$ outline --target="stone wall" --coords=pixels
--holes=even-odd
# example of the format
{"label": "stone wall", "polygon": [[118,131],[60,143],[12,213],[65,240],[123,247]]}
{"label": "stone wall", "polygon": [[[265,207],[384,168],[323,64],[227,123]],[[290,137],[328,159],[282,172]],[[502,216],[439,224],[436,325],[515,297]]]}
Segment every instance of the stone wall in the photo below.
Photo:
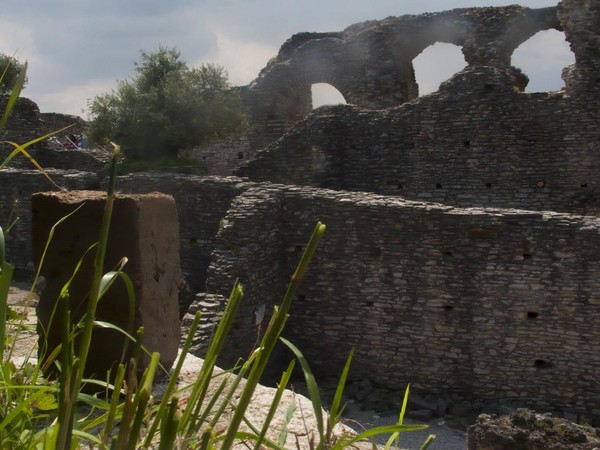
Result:
{"label": "stone wall", "polygon": [[[18,144],[23,144],[35,138],[43,135],[44,124],[41,118],[39,109],[36,103],[29,99],[25,98],[19,98],[15,103],[4,128],[1,132],[2,137],[1,140],[6,141],[12,141]],[[2,161],[15,147],[5,144],[0,144],[0,161]],[[4,112],[8,100],[8,96],[0,96],[0,111]],[[42,143],[35,144],[35,148],[44,148],[46,144]]]}
{"label": "stone wall", "polygon": [[238,178],[201,177],[174,173],[138,173],[119,177],[116,183],[119,191],[129,193],[146,193],[156,191],[172,195],[176,202],[180,226],[180,249],[182,273],[192,292],[197,292],[205,290],[206,274],[211,258],[211,253],[214,247],[214,239],[221,224],[220,222],[235,197],[247,189],[249,184]]}
{"label": "stone wall", "polygon": [[466,68],[442,86],[439,92],[392,109],[381,111],[367,111],[354,106],[344,105],[319,109],[284,136],[239,169],[236,174],[260,181],[318,186],[336,189],[371,192],[462,206],[514,207],[596,214],[600,205],[600,185],[596,180],[600,165],[597,154],[600,149],[600,123],[598,119],[598,92],[591,92],[587,99],[560,94],[526,94],[514,91],[509,73],[493,67]]}
{"label": "stone wall", "polygon": [[[515,7],[468,9],[418,16],[406,16],[354,25],[343,31],[347,41],[360,35],[379,36],[386,46],[396,45],[398,53],[409,60],[434,41],[452,42],[462,47],[468,66],[442,85],[438,92],[384,110],[373,110],[372,106],[357,100],[354,105],[320,108],[307,117],[282,138],[274,142],[234,173],[254,180],[371,192],[462,206],[485,206],[550,210],[595,215],[599,209],[600,187],[595,179],[599,169],[600,129],[597,104],[600,99],[599,52],[593,44],[600,41],[600,34],[594,25],[600,14],[590,2],[566,1],[558,8],[531,9]],[[547,28],[563,29],[576,58],[576,64],[563,72],[567,88],[562,92],[528,94],[523,92],[523,74],[510,64],[510,55],[517,45],[538,30]],[[299,44],[296,52],[281,52],[292,60],[310,44],[316,46],[325,39],[315,39]],[[274,63],[264,70],[263,78],[276,69]],[[449,23],[441,32],[431,24]]]}
{"label": "stone wall", "polygon": [[[451,43],[460,46],[469,66],[509,67],[512,53],[517,47],[539,31],[550,29],[563,30],[554,7],[534,9],[514,5],[494,8],[470,8],[418,15],[408,15],[354,24],[339,32],[296,34],[283,44],[278,54],[242,92],[246,104],[263,138],[256,141],[268,145],[312,110],[311,85],[315,83],[329,83],[341,93],[347,102],[368,109],[379,109],[397,106],[418,97],[419,88],[415,80],[413,61],[423,50],[437,42]],[[515,87],[522,90],[529,80],[517,69],[511,68]]]}
{"label": "stone wall", "polygon": [[81,117],[67,114],[55,113],[41,113],[40,115],[44,125],[44,134],[54,132],[64,128],[69,127],[65,132],[67,134],[85,134],[87,131],[87,123]]}
{"label": "stone wall", "polygon": [[[233,177],[228,178],[206,177],[173,173],[137,173],[119,177],[117,181],[118,192],[139,194],[154,192],[162,192],[173,196],[176,202],[180,225],[181,259],[182,272],[189,287],[194,293],[204,290],[207,270],[210,263],[214,240],[222,219],[234,197],[255,184]],[[105,190],[107,179],[103,173],[64,171],[51,169],[47,172],[59,187],[55,186],[39,172],[34,170],[3,169],[0,173],[0,215],[4,222],[3,227],[15,205],[15,213],[19,218],[7,238],[7,259],[16,264],[15,278],[19,280],[31,280],[33,273],[32,250],[30,238],[31,230],[31,194],[39,192],[57,190],[61,188],[71,190]]]}
{"label": "stone wall", "polygon": [[[549,212],[461,208],[408,201],[375,195],[293,187],[254,187],[235,199],[222,224],[207,285],[209,293],[227,295],[236,277],[244,284],[245,297],[224,362],[231,363],[239,356],[247,356],[259,332],[254,313],[264,304],[269,312],[282,299],[286,284],[317,219],[327,224],[327,231],[291,311],[285,335],[301,349],[319,376],[337,376],[351,347],[356,349],[351,377],[370,380],[376,385],[401,392],[409,381],[415,389],[436,393],[459,393],[472,398],[496,400],[505,399],[542,409],[570,409],[598,415],[600,411],[600,392],[596,373],[600,362],[600,282],[596,277],[600,264],[600,219]],[[280,355],[280,370],[292,355]]]}
{"label": "stone wall", "polygon": [[56,185],[51,182],[40,172],[36,170],[21,170],[9,168],[0,170],[0,218],[4,230],[10,217],[18,219],[6,237],[6,244],[7,260],[15,264],[15,280],[31,280],[35,271],[33,259],[31,240],[31,195],[38,192],[58,190],[62,188],[71,190],[75,189],[92,190],[100,188],[101,182],[101,176],[95,173],[48,169],[47,172]]}
{"label": "stone wall", "polygon": [[[336,62],[349,57],[347,44],[365,39],[378,44],[378,52],[365,52],[355,75],[345,66],[349,83],[366,88],[353,90],[355,105],[321,108],[295,126],[236,172],[251,179],[206,177],[169,173],[130,174],[119,178],[118,185],[122,192],[141,193],[159,191],[175,196],[180,222],[182,271],[193,292],[209,287],[205,298],[217,299],[227,296],[236,276],[246,284],[246,298],[230,349],[230,357],[245,356],[261,331],[254,314],[264,303],[269,309],[282,298],[286,283],[316,220],[324,221],[329,229],[294,307],[286,334],[304,351],[318,374],[337,374],[351,344],[358,350],[352,376],[369,378],[376,384],[404,390],[406,382],[433,393],[459,392],[470,397],[506,399],[541,409],[569,409],[600,418],[598,306],[598,238],[600,129],[598,115],[600,69],[597,1],[564,0],[557,9],[530,10],[518,7],[471,9],[356,24],[339,33],[297,34],[282,46],[279,54],[244,91],[245,98],[257,100],[255,113],[265,121],[249,147],[275,139],[309,111],[308,88],[312,82],[327,81],[339,88],[340,84],[307,62],[332,51]],[[576,57],[576,64],[564,71],[565,92],[525,95],[523,75],[509,63],[512,50],[537,30],[563,29]],[[19,198],[21,219],[8,237],[9,259],[17,263],[17,278],[31,270],[29,194],[54,188],[38,172],[19,170],[0,171],[0,217],[7,218],[13,201]],[[441,86],[439,92],[418,99],[409,65],[416,54],[435,40],[460,44],[469,66]],[[97,189],[107,182],[95,165],[89,172],[52,171],[60,186],[79,189]],[[386,85],[391,66],[406,84]],[[452,26],[446,30],[429,26],[443,19]],[[300,69],[297,77],[284,77],[288,66]],[[56,165],[70,156],[56,153]],[[387,98],[403,105],[383,104]]]}
{"label": "stone wall", "polygon": [[226,176],[232,175],[234,169],[244,162],[250,159],[256,154],[256,150],[251,147],[251,139],[252,133],[248,135],[242,135],[230,137],[223,140],[211,143],[203,147],[197,147],[188,152],[184,152],[181,156],[200,161],[202,163],[201,170],[203,174]]}

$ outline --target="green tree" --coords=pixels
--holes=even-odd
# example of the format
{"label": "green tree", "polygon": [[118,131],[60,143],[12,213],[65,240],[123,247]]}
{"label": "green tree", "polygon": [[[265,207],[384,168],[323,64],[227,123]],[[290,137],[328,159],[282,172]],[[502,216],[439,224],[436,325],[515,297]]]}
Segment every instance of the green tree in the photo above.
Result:
{"label": "green tree", "polygon": [[110,93],[95,97],[88,105],[90,111],[89,136],[92,143],[118,142],[129,159],[145,159],[166,156],[176,156],[179,151],[207,143],[212,139],[224,137],[243,128],[245,120],[238,92],[230,87],[226,71],[218,65],[204,64],[198,68],[192,68],[180,59],[180,53],[174,49],[161,48],[151,53],[142,51],[140,61],[135,63],[136,74],[132,79],[118,82],[117,88]]}
{"label": "green tree", "polygon": [[[0,94],[9,94],[12,90],[19,74],[24,69],[25,65],[20,62],[15,58],[11,56],[4,54],[0,54],[0,71],[3,71],[3,77],[1,77],[0,86]],[[26,79],[25,83],[28,81]]]}

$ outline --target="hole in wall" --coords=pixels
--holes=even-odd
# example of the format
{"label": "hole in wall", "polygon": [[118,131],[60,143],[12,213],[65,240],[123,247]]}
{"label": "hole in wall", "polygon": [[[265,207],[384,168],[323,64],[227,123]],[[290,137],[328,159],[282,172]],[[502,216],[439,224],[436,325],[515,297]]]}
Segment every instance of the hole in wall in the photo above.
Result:
{"label": "hole in wall", "polygon": [[190,238],[189,241],[190,244],[197,244],[198,240],[197,238]]}
{"label": "hole in wall", "polygon": [[485,183],[485,187],[488,189],[490,189],[492,187],[491,183]]}
{"label": "hole in wall", "polygon": [[553,367],[553,365],[551,362],[541,359],[536,359],[534,362],[534,367],[540,369],[544,369]]}
{"label": "hole in wall", "polygon": [[526,87],[524,92],[542,92],[555,91],[564,88],[564,82],[561,77],[563,68],[574,63],[575,59],[565,39],[565,33],[552,29],[540,31],[519,46],[513,53],[511,59],[511,64],[521,69],[528,77],[530,81]]}
{"label": "hole in wall", "polygon": [[444,251],[442,253],[444,256],[451,257],[453,256],[453,252],[448,250]]}
{"label": "hole in wall", "polygon": [[579,186],[582,188],[587,188],[588,186],[588,184],[587,183],[583,183]]}
{"label": "hole in wall", "polygon": [[381,249],[377,247],[371,247],[369,251],[369,255],[373,258],[377,258],[381,256]]}
{"label": "hole in wall", "polygon": [[539,314],[538,312],[530,311],[531,312],[527,312],[527,318],[530,319],[534,319],[538,318]]}
{"label": "hole in wall", "polygon": [[452,305],[444,305],[443,308],[445,311],[452,311],[454,308],[454,306]]}
{"label": "hole in wall", "polygon": [[440,183],[436,183],[436,187],[437,189],[441,189],[442,188],[442,184]]}
{"label": "hole in wall", "polygon": [[398,191],[399,190],[403,189],[403,185],[399,183],[397,186]]}
{"label": "hole in wall", "polygon": [[347,103],[344,97],[339,90],[330,84],[326,83],[316,83],[311,85],[312,101],[313,109],[326,105],[332,105],[345,104]]}
{"label": "hole in wall", "polygon": [[306,300],[306,295],[302,294],[301,294],[297,296],[297,298],[299,301],[303,301]]}
{"label": "hole in wall", "polygon": [[416,82],[418,83],[420,95],[425,95],[437,91],[441,83],[449,79],[456,73],[462,70],[467,64],[465,60],[460,47],[454,44],[438,42],[425,48],[413,61]]}
{"label": "hole in wall", "polygon": [[526,253],[525,253],[522,255],[524,260],[531,260],[532,258],[532,254]]}
{"label": "hole in wall", "polygon": [[237,157],[238,159],[242,159],[244,158],[244,154],[242,152],[238,152]]}
{"label": "hole in wall", "polygon": [[304,247],[303,245],[296,245],[295,244],[294,249],[296,252],[300,252],[303,251]]}
{"label": "hole in wall", "polygon": [[371,307],[375,306],[374,305],[374,302],[372,301],[367,301],[366,304],[366,306]]}
{"label": "hole in wall", "polygon": [[464,144],[464,146],[468,148],[471,145],[470,140],[465,140],[463,144]]}

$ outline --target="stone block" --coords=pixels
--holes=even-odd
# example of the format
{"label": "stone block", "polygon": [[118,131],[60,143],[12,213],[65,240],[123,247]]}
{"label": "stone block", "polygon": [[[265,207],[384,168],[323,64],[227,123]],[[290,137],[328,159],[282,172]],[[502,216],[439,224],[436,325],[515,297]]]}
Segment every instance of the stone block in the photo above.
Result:
{"label": "stone block", "polygon": [[[117,195],[114,206],[105,263],[104,273],[114,269],[123,257],[129,259],[124,269],[133,282],[135,292],[134,331],[140,326],[144,327],[143,343],[150,352],[159,352],[161,364],[168,370],[176,358],[180,333],[178,306],[178,287],[182,280],[179,257],[179,227],[175,203],[172,197],[158,193],[140,195]],[[61,290],[72,276],[79,261],[81,265],[69,289],[71,321],[77,323],[85,314],[93,271],[95,248],[86,253],[98,239],[107,194],[95,191],[40,192],[32,196],[32,221],[34,260],[39,265],[52,226],[68,214],[73,214],[58,225],[46,252],[41,271],[48,284],[41,295],[37,311],[39,321],[40,353],[51,351],[60,343],[59,322],[51,317]],[[91,347],[85,374],[104,377],[107,370],[115,366],[121,359],[125,342],[123,335],[113,330],[98,328],[93,331]],[[95,320],[109,322],[127,330],[130,314],[130,304],[124,283],[119,279],[99,302]],[[143,356],[141,368],[147,364],[149,357]],[[134,347],[129,344],[128,353]]]}

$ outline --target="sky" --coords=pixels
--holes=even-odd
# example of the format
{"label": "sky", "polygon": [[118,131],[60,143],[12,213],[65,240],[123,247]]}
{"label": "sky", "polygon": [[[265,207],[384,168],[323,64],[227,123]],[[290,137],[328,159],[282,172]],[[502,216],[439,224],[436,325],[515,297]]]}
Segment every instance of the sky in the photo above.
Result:
{"label": "sky", "polygon": [[[87,103],[96,96],[107,93],[116,88],[118,81],[134,76],[134,62],[139,60],[141,51],[153,51],[161,47],[176,48],[189,66],[211,62],[225,67],[232,85],[247,85],[277,52],[286,39],[298,32],[340,31],[354,23],[399,15],[442,11],[460,7],[499,6],[517,3],[532,8],[554,6],[558,2],[549,0],[496,1],[492,0],[171,0],[2,0],[2,15],[0,19],[0,51],[28,62],[28,84],[22,95],[35,101],[43,112],[57,112],[87,117]],[[560,71],[575,60],[562,33],[550,31],[539,33],[516,50],[512,62],[530,77],[529,91],[559,90],[562,86]],[[435,91],[440,83],[462,68],[465,64],[459,49],[449,44],[438,44],[427,49],[413,61],[421,94]],[[330,86],[314,85],[313,100],[314,105],[342,102],[341,95]]]}

